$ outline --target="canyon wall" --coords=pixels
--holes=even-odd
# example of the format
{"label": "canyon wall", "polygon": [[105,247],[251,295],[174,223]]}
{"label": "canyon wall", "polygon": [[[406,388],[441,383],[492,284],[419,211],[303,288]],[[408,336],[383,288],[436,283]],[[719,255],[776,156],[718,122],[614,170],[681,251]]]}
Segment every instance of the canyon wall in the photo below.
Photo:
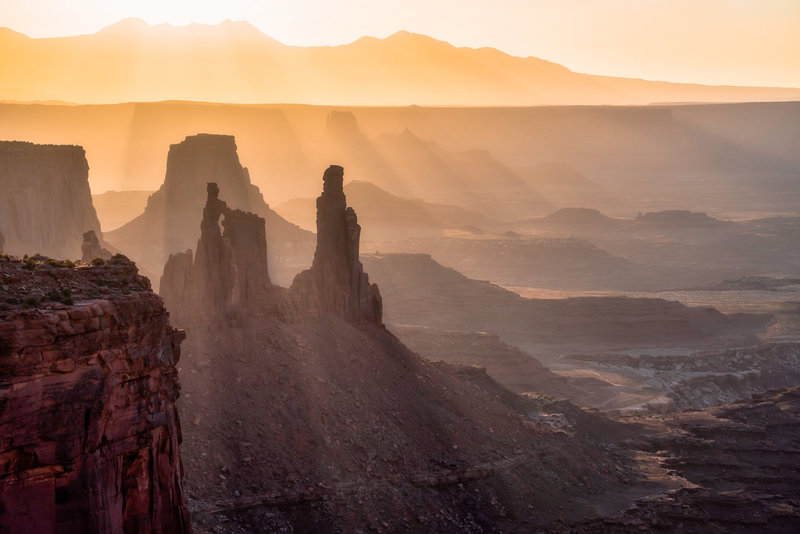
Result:
{"label": "canyon wall", "polygon": [[171,327],[161,299],[150,288],[150,284],[127,258],[117,255],[102,265],[75,268],[59,262],[0,261],[0,502],[0,533],[187,533],[191,530],[182,490],[183,469],[179,449],[181,434],[176,405],[179,389],[176,366],[184,333]]}
{"label": "canyon wall", "polygon": [[77,258],[81,257],[81,245],[84,232],[91,230],[102,238],[99,222],[93,207],[88,179],[88,165],[83,147],[62,145],[39,145],[27,142],[9,141],[0,141],[0,230],[5,238],[5,251],[18,255],[39,253],[58,257]]}

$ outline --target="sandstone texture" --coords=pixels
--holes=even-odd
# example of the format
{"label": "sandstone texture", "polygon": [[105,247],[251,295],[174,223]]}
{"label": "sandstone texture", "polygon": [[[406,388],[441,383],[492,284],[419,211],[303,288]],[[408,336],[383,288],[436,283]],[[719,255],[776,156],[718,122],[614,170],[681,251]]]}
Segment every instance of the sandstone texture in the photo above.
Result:
{"label": "sandstone texture", "polygon": [[240,162],[234,137],[229,135],[197,134],[170,146],[164,182],[160,189],[150,196],[143,214],[121,227],[107,234],[109,241],[136,261],[143,273],[156,282],[170,254],[194,247],[201,236],[200,225],[201,214],[206,202],[204,187],[209,181],[218,184],[230,208],[254,213],[266,220],[266,234],[270,244],[269,264],[275,280],[287,286],[295,275],[310,264],[313,251],[313,234],[287,221],[271,210],[264,200],[258,187],[252,184],[248,170]]}
{"label": "sandstone texture", "polygon": [[0,261],[0,531],[11,533],[186,533],[191,531],[182,490],[183,469],[179,449],[181,433],[176,406],[179,390],[176,366],[184,333],[171,327],[162,302],[128,259],[118,255],[101,265],[73,267],[69,262],[35,259]]}
{"label": "sandstone texture", "polygon": [[93,207],[88,179],[88,165],[83,147],[62,145],[39,145],[26,142],[0,141],[0,228],[5,238],[4,251],[19,255],[39,253],[56,257],[77,258],[81,256],[81,245],[84,232],[92,230],[101,238],[100,225]]}

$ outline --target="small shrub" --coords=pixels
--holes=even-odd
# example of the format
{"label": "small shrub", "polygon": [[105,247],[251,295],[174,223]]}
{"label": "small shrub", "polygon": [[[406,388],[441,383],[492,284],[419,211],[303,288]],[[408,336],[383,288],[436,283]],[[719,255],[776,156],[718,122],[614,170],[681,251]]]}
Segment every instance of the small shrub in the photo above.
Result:
{"label": "small shrub", "polygon": [[69,260],[56,260],[49,257],[45,262],[45,264],[55,267],[62,268],[74,268],[74,263]]}
{"label": "small shrub", "polygon": [[92,260],[91,263],[94,266],[100,266],[105,265],[106,261],[101,258],[97,257]]}
{"label": "small shrub", "polygon": [[27,297],[24,302],[27,306],[31,307],[35,307],[39,304],[39,300],[35,297]]}

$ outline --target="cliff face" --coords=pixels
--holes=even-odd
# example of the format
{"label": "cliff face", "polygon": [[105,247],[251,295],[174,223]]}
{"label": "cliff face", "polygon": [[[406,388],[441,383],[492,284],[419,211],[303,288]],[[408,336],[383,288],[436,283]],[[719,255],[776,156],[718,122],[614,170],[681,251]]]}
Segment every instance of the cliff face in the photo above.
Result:
{"label": "cliff face", "polygon": [[0,228],[5,238],[5,250],[18,255],[38,253],[59,257],[77,258],[81,256],[81,245],[84,232],[91,230],[101,237],[99,221],[92,205],[91,194],[88,181],[88,165],[83,148],[77,146],[55,145],[37,145],[32,143],[12,141],[0,141]]}
{"label": "cliff face", "polygon": [[106,265],[76,268],[11,261],[0,262],[3,283],[0,300],[0,532],[187,533],[190,527],[181,487],[183,472],[179,450],[181,431],[175,404],[179,390],[176,366],[184,333],[171,327],[161,299],[151,291],[149,281],[138,275],[135,265],[122,256],[115,256]]}
{"label": "cliff face", "polygon": [[273,254],[268,259],[274,277],[288,285],[295,274],[310,263],[313,247],[313,234],[286,221],[269,208],[257,187],[251,183],[248,170],[239,162],[234,136],[200,134],[188,137],[182,142],[170,146],[164,183],[149,199],[144,213],[122,227],[107,234],[110,242],[131,256],[151,279],[156,280],[171,253],[192,248],[201,236],[198,222],[206,200],[202,187],[208,182],[217,183],[224,193],[230,208],[252,212],[266,220],[266,233]]}
{"label": "cliff face", "polygon": [[214,183],[208,183],[200,237],[194,258],[191,251],[171,255],[165,266],[160,285],[160,291],[174,317],[182,324],[192,324],[203,318],[246,311],[252,314],[271,315],[282,320],[294,321],[320,317],[324,314],[331,314],[353,323],[382,324],[382,303],[378,287],[370,283],[358,258],[360,230],[354,210],[347,207],[342,187],[343,169],[332,165],[325,173],[323,191],[318,200],[318,229],[317,246],[312,267],[297,275],[290,289],[278,287],[271,282],[267,262],[267,245],[264,219],[254,214],[230,209],[225,201],[219,200],[219,187]]}

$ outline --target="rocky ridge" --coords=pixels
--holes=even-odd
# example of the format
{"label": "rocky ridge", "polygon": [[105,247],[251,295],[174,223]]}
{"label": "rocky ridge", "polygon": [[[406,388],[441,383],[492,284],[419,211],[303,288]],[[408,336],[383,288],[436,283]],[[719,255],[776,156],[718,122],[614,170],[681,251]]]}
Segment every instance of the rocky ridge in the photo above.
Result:
{"label": "rocky ridge", "polygon": [[[263,260],[266,249],[263,218],[229,209],[214,184],[209,184],[197,254],[175,253],[166,264],[161,286],[169,311],[188,334],[181,369],[184,392],[179,409],[186,419],[184,453],[187,464],[187,494],[199,532],[302,531],[348,532],[366,528],[382,532],[410,531],[484,532],[506,523],[542,525],[554,520],[563,499],[615,487],[632,499],[646,490],[623,485],[640,479],[637,464],[596,445],[617,435],[622,426],[564,403],[515,396],[481,370],[428,362],[404,346],[382,326],[382,305],[377,287],[371,285],[358,258],[359,225],[342,192],[342,167],[332,166],[325,171],[323,191],[318,200],[318,246],[311,269],[299,274],[289,289],[272,284]],[[585,517],[589,508],[578,505],[570,516]],[[595,471],[569,458],[588,458]],[[240,275],[249,267],[246,292]]]}
{"label": "rocky ridge", "polygon": [[161,300],[127,257],[117,255],[101,265],[75,267],[69,262],[8,259],[0,261],[0,514],[0,530],[11,532],[116,532],[185,534],[191,530],[182,490],[183,469],[179,449],[181,433],[176,406],[179,390],[176,366],[184,333],[171,327]]}
{"label": "rocky ridge", "polygon": [[800,387],[756,393],[748,399],[700,411],[687,411],[668,418],[657,417],[634,420],[655,429],[649,436],[637,441],[636,446],[659,456],[664,467],[688,481],[685,487],[643,499],[620,515],[565,525],[554,532],[587,533],[669,532],[742,534],[754,532],[790,533],[800,530],[800,474],[797,443],[800,438]]}

